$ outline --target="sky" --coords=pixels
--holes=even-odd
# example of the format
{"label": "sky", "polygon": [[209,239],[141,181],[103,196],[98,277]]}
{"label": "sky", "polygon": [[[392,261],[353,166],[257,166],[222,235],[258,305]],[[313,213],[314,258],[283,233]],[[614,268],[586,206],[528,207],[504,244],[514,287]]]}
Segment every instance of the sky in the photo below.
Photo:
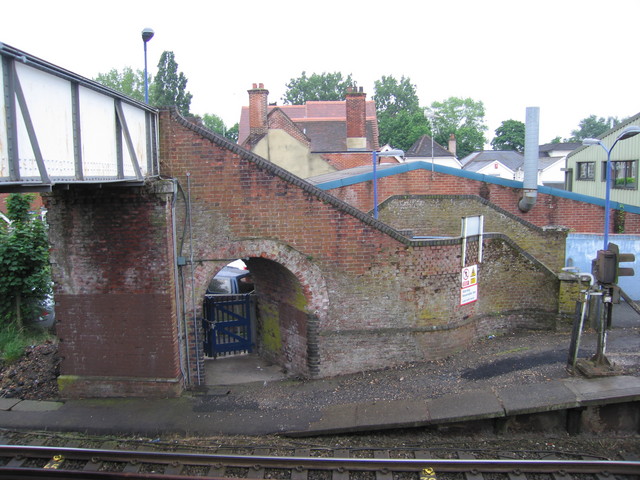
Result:
{"label": "sky", "polygon": [[239,121],[241,107],[248,104],[248,91],[254,83],[262,83],[269,91],[269,102],[281,104],[287,82],[303,74],[338,72],[351,76],[370,98],[374,95],[374,82],[384,76],[411,79],[423,107],[450,97],[471,98],[484,104],[487,143],[504,120],[525,121],[527,107],[540,107],[539,141],[543,145],[558,136],[565,138],[588,116],[625,118],[640,113],[639,55],[631,50],[638,42],[637,30],[640,17],[640,0],[542,0],[523,2],[511,0],[397,0],[390,2],[366,0],[306,2],[298,0],[169,1],[5,0],[0,18],[0,41],[90,79],[115,68],[144,69],[143,28],[152,28],[156,34],[147,46],[149,72],[154,76],[162,51],[173,51],[179,69],[188,78],[187,90],[192,94],[191,113],[202,115],[206,113],[219,115],[229,127]]}

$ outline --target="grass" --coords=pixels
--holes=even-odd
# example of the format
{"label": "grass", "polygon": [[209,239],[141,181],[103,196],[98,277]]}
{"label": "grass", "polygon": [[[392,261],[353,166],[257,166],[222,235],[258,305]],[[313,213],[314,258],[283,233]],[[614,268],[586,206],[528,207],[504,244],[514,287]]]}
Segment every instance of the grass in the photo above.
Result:
{"label": "grass", "polygon": [[12,363],[19,359],[24,353],[26,347],[32,345],[40,343],[47,339],[49,335],[48,333],[40,330],[23,329],[22,331],[13,325],[8,325],[0,329],[0,360],[5,363]]}
{"label": "grass", "polygon": [[529,350],[529,347],[516,347],[518,348],[513,348],[508,350],[499,352],[495,354],[496,356],[509,354]]}

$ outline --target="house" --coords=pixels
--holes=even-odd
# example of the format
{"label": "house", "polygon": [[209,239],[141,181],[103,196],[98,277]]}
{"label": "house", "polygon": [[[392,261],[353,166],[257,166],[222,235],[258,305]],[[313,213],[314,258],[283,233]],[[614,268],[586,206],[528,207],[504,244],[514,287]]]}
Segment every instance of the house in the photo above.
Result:
{"label": "house", "polygon": [[268,91],[263,84],[255,84],[249,91],[249,106],[242,107],[239,129],[238,143],[242,146],[302,178],[306,178],[338,170],[370,164],[372,151],[378,149],[378,125],[374,101],[367,101],[361,87],[348,89],[344,101],[311,101],[301,105],[284,105],[280,106],[268,104]]}
{"label": "house", "polygon": [[405,153],[405,162],[418,161],[423,161],[454,168],[461,168],[461,164],[456,155],[456,144],[455,135],[451,134],[449,141],[449,149],[446,149],[436,142],[428,135],[422,135]]}
{"label": "house", "polygon": [[474,152],[468,155],[461,160],[462,169],[476,173],[512,180],[515,179],[517,170],[522,167],[524,161],[524,157],[521,153],[514,151],[502,151],[486,150],[484,151]]}
{"label": "house", "polygon": [[[566,158],[568,154],[582,145],[576,142],[566,142],[564,143],[552,143],[541,145],[539,147],[538,176],[538,185],[546,186],[560,189],[564,189],[565,183],[565,172]],[[517,169],[515,179],[522,182],[524,178],[524,169],[521,167]]]}
{"label": "house", "polygon": [[639,113],[616,126],[603,134],[599,138],[605,148],[599,145],[583,146],[573,151],[567,156],[566,175],[567,190],[577,193],[602,198],[606,197],[606,176],[607,152],[610,151],[610,159],[612,163],[611,176],[610,200],[624,204],[640,206],[640,192],[638,188],[638,164],[640,157],[640,134],[616,141],[622,132],[627,128],[633,126],[640,126],[640,113]]}
{"label": "house", "polygon": [[[515,151],[482,151],[472,153],[461,160],[462,169],[491,176],[520,181],[524,181],[524,155]],[[564,189],[565,179],[564,171],[567,155],[581,144],[568,142],[568,143],[545,144],[539,146],[538,173],[537,184],[560,189]]]}

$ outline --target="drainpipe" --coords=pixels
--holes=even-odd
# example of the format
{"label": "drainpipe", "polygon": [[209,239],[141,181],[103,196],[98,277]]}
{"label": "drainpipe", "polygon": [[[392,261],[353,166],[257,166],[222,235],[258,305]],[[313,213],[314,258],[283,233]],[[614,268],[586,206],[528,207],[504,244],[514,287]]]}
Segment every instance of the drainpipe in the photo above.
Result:
{"label": "drainpipe", "polygon": [[527,107],[526,112],[525,135],[524,169],[523,196],[518,204],[518,208],[523,212],[528,212],[535,205],[537,198],[538,165],[539,155],[539,107]]}

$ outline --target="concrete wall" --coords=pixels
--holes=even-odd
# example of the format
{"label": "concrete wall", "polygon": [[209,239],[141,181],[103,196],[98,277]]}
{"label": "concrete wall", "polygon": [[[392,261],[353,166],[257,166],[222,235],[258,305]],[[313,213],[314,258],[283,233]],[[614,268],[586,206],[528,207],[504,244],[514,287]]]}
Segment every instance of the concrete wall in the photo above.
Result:
{"label": "concrete wall", "polygon": [[319,155],[310,153],[308,146],[301,143],[283,130],[270,129],[267,134],[253,149],[254,153],[264,158],[273,162],[279,166],[302,178],[329,173],[337,170]]}
{"label": "concrete wall", "polygon": [[[571,233],[567,237],[566,260],[566,265],[578,267],[581,272],[591,273],[591,267],[592,259],[596,259],[597,251],[604,249],[603,235]],[[609,236],[609,242],[617,244],[621,253],[634,253],[636,260],[632,263],[627,263],[621,264],[621,266],[634,268],[636,274],[632,277],[619,277],[619,285],[633,300],[640,300],[640,283],[637,278],[640,278],[640,235],[613,234]]]}

